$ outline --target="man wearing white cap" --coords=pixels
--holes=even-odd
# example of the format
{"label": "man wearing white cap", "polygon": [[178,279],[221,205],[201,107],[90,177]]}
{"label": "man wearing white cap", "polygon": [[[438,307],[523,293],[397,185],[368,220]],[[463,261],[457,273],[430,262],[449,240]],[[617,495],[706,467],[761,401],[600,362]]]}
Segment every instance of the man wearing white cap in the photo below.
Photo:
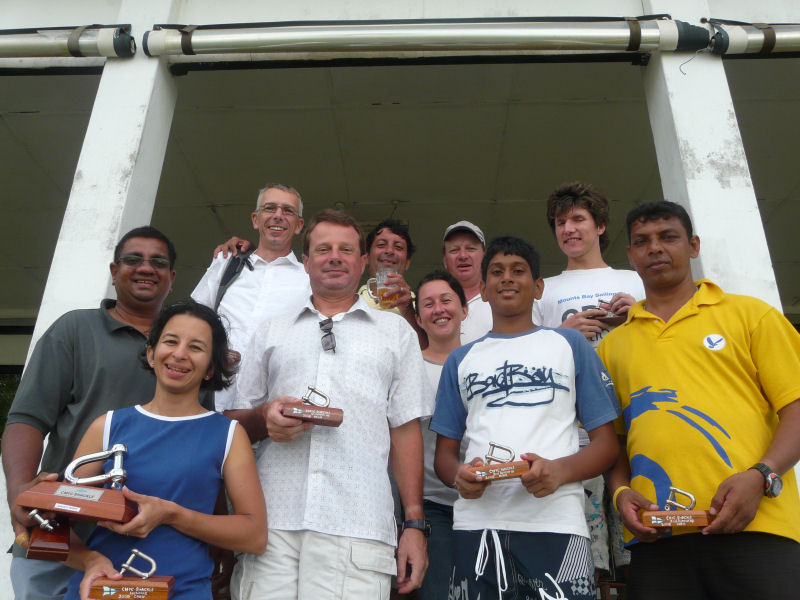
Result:
{"label": "man wearing white cap", "polygon": [[481,229],[469,221],[463,220],[448,226],[443,237],[443,262],[446,269],[463,287],[467,300],[468,313],[461,326],[461,345],[466,344],[483,336],[491,329],[493,321],[489,304],[482,299],[480,294],[481,272],[481,262],[485,253],[485,238]]}

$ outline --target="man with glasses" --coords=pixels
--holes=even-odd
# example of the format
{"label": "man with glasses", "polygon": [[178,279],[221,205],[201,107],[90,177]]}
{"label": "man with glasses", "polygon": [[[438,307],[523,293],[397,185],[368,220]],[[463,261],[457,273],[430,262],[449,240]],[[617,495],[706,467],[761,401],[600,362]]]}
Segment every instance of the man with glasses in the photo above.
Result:
{"label": "man with glasses", "polygon": [[[395,314],[371,309],[356,292],[366,261],[365,239],[355,220],[341,212],[325,210],[313,218],[303,236],[303,263],[310,279],[312,295],[304,304],[257,327],[245,354],[239,378],[235,409],[226,413],[244,425],[253,441],[261,441],[257,456],[260,476],[268,504],[269,534],[267,551],[263,556],[245,555],[239,561],[241,597],[272,600],[301,598],[363,600],[389,599],[390,577],[397,572],[400,592],[406,593],[420,586],[427,564],[425,532],[427,528],[422,507],[422,441],[418,418],[431,413],[425,403],[431,397],[417,340],[412,328]],[[332,407],[344,410],[340,427],[315,425],[282,415],[284,406],[310,393],[326,395]],[[392,465],[406,517],[395,557],[397,535],[387,468],[391,448]]]}
{"label": "man with glasses", "polygon": [[[174,280],[175,248],[160,231],[148,226],[137,228],[125,234],[115,248],[110,270],[117,300],[103,299],[100,308],[71,311],[62,316],[45,332],[37,343],[12,404],[2,439],[2,458],[7,484],[12,526],[18,538],[27,536],[27,528],[35,525],[13,501],[20,492],[40,481],[62,475],[88,425],[98,416],[108,411],[130,406],[152,396],[155,389],[154,374],[141,368],[139,357],[146,343],[146,337]],[[15,544],[11,569],[11,579],[16,600],[62,599],[69,577],[75,572],[60,563],[25,559],[25,549]],[[81,535],[87,535],[93,524],[77,523],[74,529]],[[201,399],[206,407],[213,410],[213,397],[209,394]],[[43,440],[49,434],[47,448],[43,451]],[[40,459],[42,472],[37,475]]]}
{"label": "man with glasses", "polygon": [[[302,216],[303,204],[300,194],[294,187],[272,182],[259,191],[255,210],[251,216],[253,228],[259,232],[259,243],[254,252],[245,258],[245,265],[219,298],[221,280],[231,259],[221,254],[214,259],[192,294],[193,299],[218,311],[228,325],[229,347],[236,352],[242,354],[255,325],[284,310],[299,306],[306,302],[310,293],[307,274],[291,250],[293,238],[301,231],[304,222]],[[230,406],[235,395],[235,385],[216,393],[215,402],[218,411],[223,411]]]}

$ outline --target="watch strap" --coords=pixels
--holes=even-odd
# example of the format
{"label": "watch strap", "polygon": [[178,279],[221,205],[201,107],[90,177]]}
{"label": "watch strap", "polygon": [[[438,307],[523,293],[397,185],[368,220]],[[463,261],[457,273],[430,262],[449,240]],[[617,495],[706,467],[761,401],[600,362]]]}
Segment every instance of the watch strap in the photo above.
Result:
{"label": "watch strap", "polygon": [[423,532],[423,533],[426,538],[431,535],[431,525],[430,521],[423,519],[412,519],[410,520],[405,520],[403,523],[403,530],[408,529],[417,529]]}

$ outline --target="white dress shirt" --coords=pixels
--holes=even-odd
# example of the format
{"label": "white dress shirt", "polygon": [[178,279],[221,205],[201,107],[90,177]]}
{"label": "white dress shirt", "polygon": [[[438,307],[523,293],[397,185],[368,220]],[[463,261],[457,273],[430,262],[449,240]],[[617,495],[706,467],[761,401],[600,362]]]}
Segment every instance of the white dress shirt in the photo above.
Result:
{"label": "white dress shirt", "polygon": [[301,309],[275,317],[259,326],[251,340],[240,371],[235,408],[251,408],[281,396],[302,397],[310,385],[330,397],[330,406],[343,409],[344,419],[340,427],[315,426],[288,444],[265,439],[256,452],[259,473],[268,508],[269,529],[310,530],[329,534],[376,540],[396,545],[396,529],[387,467],[390,447],[390,429],[431,413],[428,383],[416,334],[402,317],[389,312],[370,309],[360,297],[349,310],[332,317],[336,351],[322,350],[319,322],[325,319],[314,307],[310,299]]}
{"label": "white dress shirt", "polygon": [[[244,266],[240,274],[227,290],[221,301],[218,311],[228,332],[230,349],[237,351],[244,356],[249,339],[257,325],[267,319],[283,312],[295,310],[304,305],[311,293],[308,276],[301,262],[291,253],[268,262],[253,252],[249,257],[253,271]],[[213,308],[220,281],[229,261],[220,254],[211,264],[191,295],[194,300]],[[229,388],[215,393],[215,405],[218,413],[232,406],[236,390],[235,381]]]}

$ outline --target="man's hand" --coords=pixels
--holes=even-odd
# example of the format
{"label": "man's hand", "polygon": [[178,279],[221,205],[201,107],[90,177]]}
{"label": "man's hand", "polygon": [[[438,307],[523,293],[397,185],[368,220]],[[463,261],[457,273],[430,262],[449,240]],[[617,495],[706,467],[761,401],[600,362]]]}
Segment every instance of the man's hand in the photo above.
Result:
{"label": "man's hand", "polygon": [[715,495],[712,499],[710,512],[717,517],[707,526],[700,531],[704,534],[721,533],[737,533],[741,531],[752,521],[756,514],[761,501],[764,497],[764,476],[754,468],[733,475],[724,480],[719,486]]}
{"label": "man's hand", "polygon": [[[14,502],[10,507],[11,511],[11,523],[15,536],[28,533],[28,528],[33,527],[38,527],[38,524],[27,516],[31,509],[21,507]],[[40,472],[34,479],[19,487],[13,495],[14,498],[31,487],[43,481],[56,481],[59,476],[55,473]],[[48,518],[48,514],[40,514],[44,518]]]}
{"label": "man's hand", "polygon": [[528,472],[522,475],[521,480],[522,484],[528,492],[539,498],[544,497],[553,493],[564,483],[564,475],[562,467],[558,461],[545,459],[533,453],[525,453],[520,455],[520,459],[530,462],[530,468]]}
{"label": "man's hand", "polygon": [[619,316],[626,315],[631,306],[636,302],[635,298],[632,295],[624,293],[616,293],[608,302],[602,301],[598,303],[601,309],[605,309]]}
{"label": "man's hand", "polygon": [[261,405],[269,437],[276,442],[289,442],[294,440],[300,435],[313,427],[313,423],[290,417],[283,416],[282,411],[284,405],[291,402],[299,402],[300,400],[296,398],[286,396],[282,396],[272,401]]}
{"label": "man's hand", "polygon": [[603,317],[607,315],[609,311],[599,308],[594,308],[573,314],[561,323],[561,327],[573,329],[580,331],[586,338],[590,340],[604,331],[609,329],[609,325],[601,321],[597,320],[597,317]]}
{"label": "man's hand", "polygon": [[655,528],[644,526],[639,517],[639,510],[659,510],[659,506],[653,503],[637,491],[630,489],[625,489],[618,494],[617,499],[617,507],[623,522],[628,529],[634,534],[639,541],[646,542],[651,542],[657,540],[660,536],[659,531]]}
{"label": "man's hand", "polygon": [[[421,586],[428,565],[427,542],[422,531],[410,528],[403,531],[399,541],[397,553],[397,581],[399,593],[404,594],[409,593]],[[411,573],[407,575],[407,566],[411,566]]]}
{"label": "man's hand", "polygon": [[250,241],[236,236],[234,236],[225,242],[217,246],[214,250],[213,256],[215,260],[221,251],[223,258],[227,258],[229,253],[233,256],[237,256],[239,252],[247,252],[253,245]]}
{"label": "man's hand", "polygon": [[399,297],[387,306],[388,309],[397,308],[403,313],[409,310],[409,309],[413,311],[411,289],[401,274],[397,273],[389,273],[386,278],[386,282],[388,286],[397,285],[399,289]]}
{"label": "man's hand", "polygon": [[468,468],[470,467],[483,466],[484,464],[483,460],[476,457],[469,463],[461,465],[457,471],[454,484],[460,495],[466,499],[476,499],[482,496],[487,486],[491,484],[491,481],[484,481]]}

